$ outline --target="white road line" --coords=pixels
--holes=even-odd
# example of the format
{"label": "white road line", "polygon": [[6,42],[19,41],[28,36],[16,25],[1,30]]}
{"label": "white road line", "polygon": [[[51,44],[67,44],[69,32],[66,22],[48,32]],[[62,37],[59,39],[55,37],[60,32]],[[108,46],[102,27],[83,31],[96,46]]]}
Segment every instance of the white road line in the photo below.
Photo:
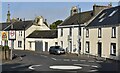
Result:
{"label": "white road line", "polygon": [[41,56],[46,58],[48,56],[42,55]]}
{"label": "white road line", "polygon": [[85,66],[89,67],[91,65],[81,64],[75,64],[73,65]]}
{"label": "white road line", "polygon": [[79,61],[77,60],[71,60],[74,61]]}
{"label": "white road line", "polygon": [[76,66],[50,66],[49,68],[53,69],[57,69],[66,70],[71,70],[82,69],[82,67]]}
{"label": "white road line", "polygon": [[91,71],[87,71],[90,72],[95,72],[99,70],[89,70]]}
{"label": "white road line", "polygon": [[85,62],[87,60],[80,60],[81,62]]}
{"label": "white road line", "polygon": [[57,60],[56,58],[52,58],[50,59]]}
{"label": "white road line", "polygon": [[33,67],[38,67],[43,65],[33,65],[29,67],[29,69],[34,70],[35,68]]}
{"label": "white road line", "polygon": [[90,67],[98,68],[100,67],[93,65]]}
{"label": "white road line", "polygon": [[99,63],[104,62],[102,61],[95,61]]}
{"label": "white road line", "polygon": [[96,62],[94,61],[87,61],[90,62]]}
{"label": "white road line", "polygon": [[63,59],[63,61],[71,61],[68,59]]}
{"label": "white road line", "polygon": [[23,64],[25,65],[20,65],[12,67],[10,68],[16,68],[28,66],[28,64]]}

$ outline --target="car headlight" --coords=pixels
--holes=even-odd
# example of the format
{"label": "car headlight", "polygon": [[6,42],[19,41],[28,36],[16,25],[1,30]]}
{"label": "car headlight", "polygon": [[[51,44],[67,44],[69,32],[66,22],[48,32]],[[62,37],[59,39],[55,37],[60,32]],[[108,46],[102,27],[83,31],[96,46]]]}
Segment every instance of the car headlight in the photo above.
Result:
{"label": "car headlight", "polygon": [[58,53],[60,53],[59,49],[57,52]]}

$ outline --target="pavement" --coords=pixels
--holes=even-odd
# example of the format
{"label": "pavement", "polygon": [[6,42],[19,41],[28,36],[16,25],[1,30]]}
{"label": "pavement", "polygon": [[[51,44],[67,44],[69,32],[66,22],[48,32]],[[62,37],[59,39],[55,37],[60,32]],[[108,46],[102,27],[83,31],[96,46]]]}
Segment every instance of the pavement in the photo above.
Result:
{"label": "pavement", "polygon": [[[97,60],[94,57],[86,55],[82,55],[78,56],[74,54],[57,55],[50,54],[46,52],[41,52],[37,53],[39,52],[28,51],[14,50],[13,52],[15,55],[16,53],[18,57],[16,58],[11,61],[4,62],[2,65],[2,69],[3,73],[6,72],[4,73],[8,72],[8,73],[12,72],[12,73],[17,71],[17,73],[23,71],[21,72],[26,72],[33,73],[40,72],[44,73],[42,72],[48,73],[52,72],[53,73],[53,72],[72,73],[82,73],[80,72],[88,73],[90,72],[95,73],[101,73],[106,72],[113,73],[111,72],[118,73],[119,69],[120,63],[116,61]],[[22,55],[22,59],[21,57]]]}

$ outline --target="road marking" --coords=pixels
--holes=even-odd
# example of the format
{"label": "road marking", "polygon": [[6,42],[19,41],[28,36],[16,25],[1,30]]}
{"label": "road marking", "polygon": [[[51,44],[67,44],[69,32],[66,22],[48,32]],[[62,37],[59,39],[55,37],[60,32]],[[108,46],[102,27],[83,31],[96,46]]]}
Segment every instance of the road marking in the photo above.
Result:
{"label": "road marking", "polygon": [[90,67],[98,68],[100,67],[93,65]]}
{"label": "road marking", "polygon": [[46,58],[48,56],[42,55],[41,56]]}
{"label": "road marking", "polygon": [[87,71],[90,72],[95,72],[99,70],[89,70],[91,71]]}
{"label": "road marking", "polygon": [[102,61],[95,61],[99,63],[104,62]]}
{"label": "road marking", "polygon": [[71,61],[68,59],[63,59],[63,61]]}
{"label": "road marking", "polygon": [[23,64],[25,65],[20,65],[12,67],[10,68],[16,68],[28,66],[28,64]]}
{"label": "road marking", "polygon": [[33,65],[29,67],[29,69],[34,70],[35,68],[33,67],[38,67],[43,65]]}
{"label": "road marking", "polygon": [[71,60],[74,61],[79,61],[77,60]]}
{"label": "road marking", "polygon": [[85,66],[89,67],[91,65],[81,64],[75,64],[73,65]]}
{"label": "road marking", "polygon": [[85,62],[87,60],[80,60],[81,62]]}
{"label": "road marking", "polygon": [[49,68],[53,69],[57,69],[66,70],[71,70],[82,69],[82,67],[76,66],[50,66]]}
{"label": "road marking", "polygon": [[96,62],[94,61],[87,61],[90,62]]}
{"label": "road marking", "polygon": [[52,58],[50,59],[57,60],[56,58]]}

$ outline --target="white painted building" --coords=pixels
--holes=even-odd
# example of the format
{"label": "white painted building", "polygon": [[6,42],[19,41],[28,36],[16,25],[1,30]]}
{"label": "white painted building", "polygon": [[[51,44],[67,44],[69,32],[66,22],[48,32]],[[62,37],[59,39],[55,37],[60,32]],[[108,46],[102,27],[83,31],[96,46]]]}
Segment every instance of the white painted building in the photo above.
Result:
{"label": "white painted building", "polygon": [[[14,40],[14,49],[25,50],[23,49],[28,50],[29,49],[28,44],[26,41],[26,37],[34,31],[37,30],[50,30],[48,26],[46,24],[46,22],[45,22],[43,17],[41,16],[39,16],[35,18],[35,20],[22,21],[18,21],[11,23],[12,22],[8,23],[1,23],[0,26],[2,27],[1,31],[6,31],[7,32],[12,29],[14,29],[16,32],[16,40]],[[7,42],[6,40],[6,45],[10,46],[11,48],[11,42],[9,39]],[[2,45],[4,45],[5,41],[2,41]],[[24,46],[25,44],[25,48]]]}
{"label": "white painted building", "polygon": [[49,51],[50,46],[54,46],[57,45],[57,30],[38,30],[40,31],[37,30],[35,31],[28,36],[27,36],[26,40],[29,45],[28,44],[29,48],[28,50],[30,50],[40,52],[47,51],[45,52]]}
{"label": "white painted building", "polygon": [[81,48],[84,48],[83,41],[84,43],[83,37],[84,39],[84,34],[83,30],[85,29],[83,29],[88,23],[90,21],[102,10],[106,8],[108,8],[111,6],[104,6],[94,5],[93,8],[94,9],[90,11],[82,12],[80,13],[79,9],[76,7],[72,7],[71,11],[71,15],[62,23],[58,26],[58,45],[59,45],[65,49],[66,49],[67,52],[74,53],[84,53],[83,49]]}

